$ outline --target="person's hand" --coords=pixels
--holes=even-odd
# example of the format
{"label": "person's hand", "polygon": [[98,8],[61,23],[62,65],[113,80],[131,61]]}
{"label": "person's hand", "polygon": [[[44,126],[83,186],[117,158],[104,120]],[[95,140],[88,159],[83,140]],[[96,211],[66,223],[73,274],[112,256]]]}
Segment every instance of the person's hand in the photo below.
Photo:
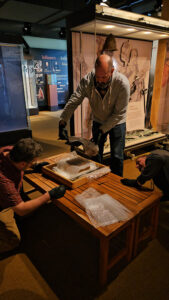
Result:
{"label": "person's hand", "polygon": [[68,133],[66,129],[65,130],[66,124],[65,122],[61,120],[59,123],[59,138],[62,140],[68,140]]}
{"label": "person's hand", "polygon": [[122,184],[123,184],[127,186],[138,188],[142,187],[138,184],[138,183],[136,179],[131,179],[123,178],[125,179],[121,179]]}
{"label": "person's hand", "polygon": [[50,196],[51,201],[52,200],[57,199],[63,197],[66,191],[66,187],[63,185],[61,185],[57,187],[52,189],[48,192]]}
{"label": "person's hand", "polygon": [[47,165],[50,163],[46,162],[39,162],[41,163],[34,164],[32,168],[33,168],[33,172],[36,173],[41,173],[42,169],[42,167]]}

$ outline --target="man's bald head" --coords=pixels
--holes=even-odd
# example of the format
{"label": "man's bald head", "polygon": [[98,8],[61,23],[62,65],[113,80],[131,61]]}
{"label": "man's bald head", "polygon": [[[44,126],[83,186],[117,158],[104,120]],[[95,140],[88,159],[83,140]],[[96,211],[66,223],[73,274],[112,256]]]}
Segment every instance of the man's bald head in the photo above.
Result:
{"label": "man's bald head", "polygon": [[111,83],[112,74],[114,70],[113,66],[112,65],[112,61],[111,57],[105,54],[101,54],[96,60],[95,65],[95,86],[100,93],[100,94],[104,96]]}
{"label": "man's bald head", "polygon": [[113,66],[112,62],[112,58],[109,56],[105,54],[103,54],[99,56],[98,57],[96,60],[95,65],[95,69],[96,69],[100,68],[104,70],[105,73],[113,71],[112,70]]}

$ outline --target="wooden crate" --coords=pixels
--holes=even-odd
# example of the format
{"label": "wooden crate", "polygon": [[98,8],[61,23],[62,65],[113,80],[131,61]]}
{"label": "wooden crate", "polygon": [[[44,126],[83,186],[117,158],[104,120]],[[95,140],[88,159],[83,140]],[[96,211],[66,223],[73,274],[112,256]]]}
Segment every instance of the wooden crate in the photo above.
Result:
{"label": "wooden crate", "polygon": [[[82,175],[80,178],[73,180],[68,179],[60,174],[52,170],[54,166],[57,166],[57,162],[64,158],[67,158],[70,153],[64,153],[61,155],[59,155],[55,157],[55,163],[52,163],[43,167],[42,170],[43,173],[48,176],[56,180],[56,182],[62,183],[63,184],[67,186],[72,189],[74,189],[80,186],[89,182],[89,180],[86,176],[87,174]],[[99,163],[95,162],[94,163],[100,168],[106,167],[105,166]],[[82,158],[81,156],[78,157]]]}

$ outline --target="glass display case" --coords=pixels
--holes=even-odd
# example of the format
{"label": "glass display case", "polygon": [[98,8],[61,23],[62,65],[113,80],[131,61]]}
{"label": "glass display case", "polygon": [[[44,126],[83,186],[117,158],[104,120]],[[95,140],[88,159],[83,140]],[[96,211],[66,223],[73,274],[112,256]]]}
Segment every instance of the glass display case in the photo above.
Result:
{"label": "glass display case", "polygon": [[[169,22],[133,13],[118,10],[107,7],[96,5],[91,11],[87,10],[69,17],[67,21],[69,34],[68,47],[72,50],[69,56],[69,72],[70,94],[75,91],[81,79],[94,68],[95,61],[99,54],[106,53],[111,56],[115,70],[123,74],[128,78],[130,85],[130,96],[127,115],[127,133],[130,134],[130,138],[126,139],[126,146],[129,139],[131,145],[131,133],[138,131],[146,132],[146,127],[150,129],[151,127],[150,117],[151,109],[152,91],[155,67],[159,40],[169,37]],[[86,97],[78,108],[77,108],[71,121],[72,134],[78,136],[82,136],[86,138],[91,138],[92,118],[92,113],[89,101]],[[150,132],[148,138],[157,141],[159,136],[160,139],[166,138],[166,134],[158,133],[154,135],[154,131],[152,128],[152,138]],[[110,152],[109,145],[108,141],[104,152]],[[134,144],[140,143],[139,138]]]}
{"label": "glass display case", "polygon": [[23,59],[22,62],[22,64],[23,79],[25,98],[27,111],[28,111],[30,115],[37,114],[38,114],[38,106],[36,94],[35,74],[33,60],[28,59]]}
{"label": "glass display case", "polygon": [[22,48],[20,45],[4,44],[0,44],[0,86],[1,90],[0,97],[1,108],[0,111],[0,145],[9,144],[15,140],[14,133],[19,137],[29,136],[31,135],[31,131],[29,127],[29,118],[27,112],[25,101],[23,82],[22,71]]}

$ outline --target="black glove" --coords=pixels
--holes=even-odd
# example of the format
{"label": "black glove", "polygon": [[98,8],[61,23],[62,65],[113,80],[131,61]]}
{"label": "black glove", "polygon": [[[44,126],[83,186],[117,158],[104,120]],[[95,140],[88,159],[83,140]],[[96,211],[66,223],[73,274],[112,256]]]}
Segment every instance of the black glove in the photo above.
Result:
{"label": "black glove", "polygon": [[68,140],[68,133],[66,129],[65,128],[66,124],[60,123],[59,124],[59,138],[62,140]]}
{"label": "black glove", "polygon": [[61,185],[59,186],[55,188],[54,188],[48,192],[50,196],[51,201],[52,200],[57,199],[63,197],[66,191],[66,187],[63,185]]}
{"label": "black glove", "polygon": [[127,186],[138,188],[142,188],[141,187],[137,182],[138,181],[134,179],[130,179],[124,178],[125,179],[121,179],[122,184],[123,184]]}
{"label": "black glove", "polygon": [[69,141],[68,139],[68,143],[66,143],[74,147],[77,146],[83,145],[82,144],[82,142],[78,141]]}
{"label": "black glove", "polygon": [[33,165],[32,169],[33,167],[33,172],[36,173],[41,173],[42,169],[42,167],[49,164],[48,162],[41,162],[39,163],[38,163],[34,165]]}
{"label": "black glove", "polygon": [[96,145],[99,145],[103,134],[102,130],[98,128],[97,132],[94,133],[94,135],[93,140]]}

